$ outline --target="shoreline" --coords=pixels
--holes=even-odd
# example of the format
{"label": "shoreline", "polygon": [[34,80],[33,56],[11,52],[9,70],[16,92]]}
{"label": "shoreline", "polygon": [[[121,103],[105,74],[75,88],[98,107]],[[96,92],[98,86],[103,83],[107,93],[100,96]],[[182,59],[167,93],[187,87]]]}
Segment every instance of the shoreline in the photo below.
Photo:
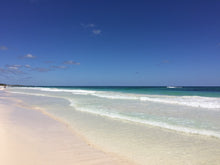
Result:
{"label": "shoreline", "polygon": [[[18,102],[17,107],[24,108],[29,111],[35,111],[42,114],[42,115],[54,120],[63,125],[70,131],[85,143],[95,149],[104,153],[112,158],[119,160],[126,164],[141,164],[145,165],[146,163],[153,164],[189,164],[218,164],[220,160],[218,156],[220,152],[220,143],[219,139],[211,137],[184,133],[149,125],[145,125],[127,121],[109,118],[80,111],[71,106],[67,100],[56,96],[51,93],[52,97],[48,97],[41,93],[32,93],[28,95],[21,93],[17,93],[10,90],[5,90],[5,96]],[[76,98],[78,98],[77,94]]]}
{"label": "shoreline", "polygon": [[1,154],[0,161],[1,162],[6,165],[21,164],[26,164],[30,165],[35,164],[56,165],[63,164],[67,165],[70,164],[83,164],[87,165],[92,164],[107,164],[111,165],[118,164],[118,165],[133,164],[115,155],[104,152],[97,148],[87,142],[64,123],[57,120],[49,115],[38,109],[31,109],[26,107],[22,107],[16,104],[15,100],[8,98],[3,98],[7,95],[5,91],[0,91],[0,127],[1,125],[0,134],[0,142],[1,146],[0,153]]}

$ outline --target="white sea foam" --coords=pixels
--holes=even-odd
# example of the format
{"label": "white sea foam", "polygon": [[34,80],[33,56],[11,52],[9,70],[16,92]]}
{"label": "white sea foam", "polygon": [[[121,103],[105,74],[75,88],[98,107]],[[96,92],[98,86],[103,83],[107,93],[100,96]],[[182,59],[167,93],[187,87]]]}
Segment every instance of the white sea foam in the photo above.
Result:
{"label": "white sea foam", "polygon": [[131,96],[133,95],[118,94],[114,93],[114,94],[95,93],[91,95],[93,95],[99,97],[111,99],[120,99],[133,100],[137,100],[144,101],[161,103],[170,104],[182,105],[187,106],[203,108],[214,109],[219,109],[220,107],[220,98],[209,97],[193,96],[175,96],[157,95],[142,95],[144,96],[136,95]]}
{"label": "white sea foam", "polygon": [[137,100],[140,98],[137,96],[133,95],[129,95],[117,93],[115,92],[116,93],[104,92],[101,92],[92,94],[94,96],[101,97],[101,98],[116,99],[131,100]]}
{"label": "white sea foam", "polygon": [[144,95],[130,94],[117,92],[99,91],[90,90],[72,89],[65,89],[51,88],[31,87],[19,87],[19,89],[28,89],[44,91],[51,92],[66,92],[79,95],[90,95],[102,98],[113,99],[133,100],[144,101],[161,103],[166,104],[173,104],[177,105],[194,107],[212,109],[216,110],[220,110],[220,98],[214,97],[191,96],[178,96],[158,95]]}
{"label": "white sea foam", "polygon": [[195,96],[168,96],[164,97],[140,97],[140,100],[143,101],[147,101],[163,103],[170,104],[184,105],[187,106],[196,107],[212,109],[219,109],[220,107],[220,98],[214,98]]}
{"label": "white sea foam", "polygon": [[155,126],[162,128],[166,128],[167,129],[185,133],[196,134],[202,135],[215,137],[220,138],[220,133],[218,132],[211,131],[207,130],[198,129],[186,127],[181,126],[173,125],[163,122],[146,120],[147,119],[143,119],[136,117],[129,116],[122,114],[117,113],[115,112],[111,112],[103,110],[92,109],[80,107],[78,107],[74,104],[74,100],[68,99],[70,102],[70,106],[74,107],[74,109],[80,111],[90,113],[97,115],[114,119],[123,120],[137,123],[150,125]]}
{"label": "white sea foam", "polygon": [[95,91],[86,90],[74,89],[66,89],[50,88],[34,87],[17,87],[19,88],[15,87],[18,89],[27,89],[36,90],[48,92],[65,92],[69,93],[76,94],[86,95],[95,93]]}
{"label": "white sea foam", "polygon": [[[45,94],[36,93],[20,92],[22,91],[17,92],[13,91],[8,91],[12,93],[13,93],[29,95],[38,96],[49,97],[53,97],[67,99],[70,103],[71,106],[76,110],[94,114],[97,115],[110,118],[121,120],[133,122],[155,126],[168,129],[186,133],[197,134],[216,137],[220,139],[220,132],[215,132],[215,131],[199,129],[186,127],[178,125],[172,125],[165,122],[156,121],[148,119],[146,119],[136,116],[131,116],[126,114],[122,114],[118,112],[106,111],[108,110],[97,108],[89,108],[78,106],[77,107],[75,103],[74,105],[74,100],[70,98]],[[179,102],[170,98],[167,100],[157,100],[162,98],[157,98],[157,96],[154,96],[154,98],[142,97],[137,97],[127,96],[127,98],[126,98],[122,95],[117,96],[110,95],[110,97],[107,95],[102,95],[100,96],[107,97],[108,97],[112,99],[135,99],[135,100],[142,99],[142,101],[148,101],[148,100],[158,102],[172,101],[175,104],[179,104]],[[181,98],[187,99],[189,100],[193,98],[198,99],[201,101],[201,97],[197,96],[181,96]],[[195,105],[197,105],[201,106],[203,104],[199,103]],[[202,97],[202,99],[210,99],[208,98]],[[195,101],[192,101],[191,103],[195,104]],[[168,99],[165,95],[164,98]],[[189,103],[190,102],[186,102],[188,105]],[[212,99],[216,99],[214,98],[209,98]]]}
{"label": "white sea foam", "polygon": [[181,88],[183,87],[173,86],[167,86],[167,88]]}

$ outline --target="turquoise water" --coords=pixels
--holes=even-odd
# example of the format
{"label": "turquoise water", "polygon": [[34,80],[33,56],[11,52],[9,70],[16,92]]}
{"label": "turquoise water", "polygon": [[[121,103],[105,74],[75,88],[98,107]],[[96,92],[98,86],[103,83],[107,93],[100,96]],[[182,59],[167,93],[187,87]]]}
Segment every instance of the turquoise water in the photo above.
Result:
{"label": "turquoise water", "polygon": [[[165,87],[167,86],[161,87],[153,87],[155,86],[150,87],[140,86],[136,87],[128,86],[124,87],[118,86],[111,87],[113,86],[92,86],[75,87],[73,86],[49,86],[49,89],[50,88],[67,89],[74,89],[89,90],[117,92],[130,93],[139,94],[164,95],[183,96],[197,96],[216,97],[220,97],[220,88],[219,86],[205,87],[197,86],[199,87],[194,86],[190,87],[191,86],[183,87]],[[48,88],[48,87],[44,87],[47,88]]]}
{"label": "turquoise water", "polygon": [[220,138],[220,87],[14,87],[9,90],[16,93],[39,96],[46,96],[60,98],[67,100],[69,104],[74,110],[101,116],[104,117],[143,124],[150,125],[181,132],[211,136]]}

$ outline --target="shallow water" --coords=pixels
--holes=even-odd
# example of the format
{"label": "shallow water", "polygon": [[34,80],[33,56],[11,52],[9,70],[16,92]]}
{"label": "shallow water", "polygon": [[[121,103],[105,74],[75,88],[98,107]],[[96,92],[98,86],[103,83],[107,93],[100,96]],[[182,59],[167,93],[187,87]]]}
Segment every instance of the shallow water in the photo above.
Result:
{"label": "shallow water", "polygon": [[[191,96],[152,95],[136,93],[129,93],[114,91],[72,89],[28,88],[10,88],[6,90],[20,99],[33,106],[43,108],[50,114],[67,123],[82,135],[90,142],[106,151],[111,152],[130,159],[141,164],[146,164],[146,160],[150,164],[220,164],[220,111],[218,107],[220,103],[218,97],[214,97],[192,96],[200,101],[187,99]],[[170,99],[173,103],[147,100],[141,101],[140,97],[147,97],[165,99]],[[199,106],[192,106],[192,104],[175,103],[175,99],[194,102],[193,103],[197,102]],[[200,100],[205,100],[205,103]]]}

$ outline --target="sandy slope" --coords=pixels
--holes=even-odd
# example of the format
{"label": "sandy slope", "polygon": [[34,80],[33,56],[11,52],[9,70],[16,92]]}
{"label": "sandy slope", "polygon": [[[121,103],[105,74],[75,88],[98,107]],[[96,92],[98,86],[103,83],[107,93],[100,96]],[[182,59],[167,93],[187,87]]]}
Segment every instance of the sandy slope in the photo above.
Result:
{"label": "sandy slope", "polygon": [[67,165],[72,164],[81,165],[102,165],[129,164],[129,163],[113,155],[107,154],[92,147],[81,139],[68,128],[63,124],[45,115],[38,111],[22,108],[17,106],[15,102],[1,96],[5,95],[1,90],[0,97],[0,164],[9,165]]}

